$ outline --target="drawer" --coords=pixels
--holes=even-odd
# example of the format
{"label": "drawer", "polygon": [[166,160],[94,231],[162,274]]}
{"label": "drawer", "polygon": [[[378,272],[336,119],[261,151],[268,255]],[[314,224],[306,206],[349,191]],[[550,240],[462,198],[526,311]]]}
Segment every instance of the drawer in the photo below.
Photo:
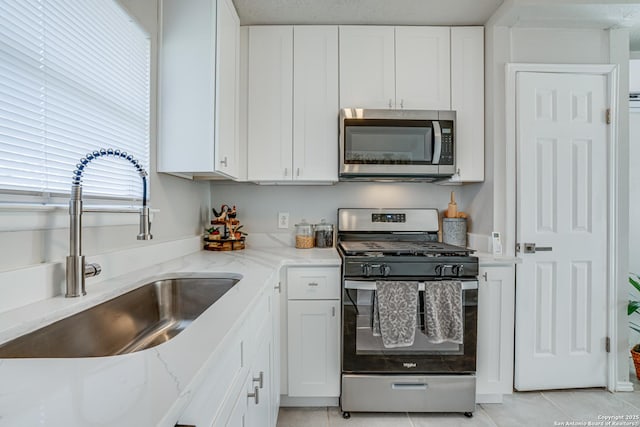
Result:
{"label": "drawer", "polygon": [[336,267],[316,267],[314,268],[289,268],[287,271],[287,287],[288,299],[292,300],[301,299],[340,299],[341,293],[340,268]]}

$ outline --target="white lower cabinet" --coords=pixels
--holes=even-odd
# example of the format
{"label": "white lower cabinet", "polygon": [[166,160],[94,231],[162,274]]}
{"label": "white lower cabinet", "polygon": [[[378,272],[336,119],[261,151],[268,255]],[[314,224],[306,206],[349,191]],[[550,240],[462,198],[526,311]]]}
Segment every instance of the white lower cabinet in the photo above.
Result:
{"label": "white lower cabinet", "polygon": [[279,358],[279,347],[273,343],[278,339],[273,328],[273,318],[278,309],[278,291],[271,286],[265,290],[247,313],[246,320],[234,330],[230,331],[229,337],[223,344],[219,356],[213,358],[204,374],[205,378],[179,419],[179,424],[200,427],[222,426],[247,427],[275,427],[279,402],[278,392],[272,392],[279,389],[279,369],[274,369]]}
{"label": "white lower cabinet", "polygon": [[485,265],[481,261],[479,269],[478,314],[477,354],[477,377],[476,394],[478,403],[501,403],[503,394],[511,394],[513,390],[513,369],[514,323],[515,273],[513,264],[495,264]]}
{"label": "white lower cabinet", "polygon": [[303,268],[289,268],[287,272],[287,366],[288,371],[286,392],[289,398],[311,398],[338,397],[340,393],[340,275],[338,267],[307,267]]}
{"label": "white lower cabinet", "polygon": [[271,401],[272,397],[271,392],[271,348],[272,340],[268,333],[262,341],[250,369],[250,378],[249,385],[245,390],[248,401],[248,409],[244,427],[253,427],[272,426],[271,411],[272,410]]}
{"label": "white lower cabinet", "polygon": [[310,300],[308,301],[288,301],[288,339],[289,385],[288,390],[289,396],[306,397],[335,397],[340,393],[340,302],[336,300]]}

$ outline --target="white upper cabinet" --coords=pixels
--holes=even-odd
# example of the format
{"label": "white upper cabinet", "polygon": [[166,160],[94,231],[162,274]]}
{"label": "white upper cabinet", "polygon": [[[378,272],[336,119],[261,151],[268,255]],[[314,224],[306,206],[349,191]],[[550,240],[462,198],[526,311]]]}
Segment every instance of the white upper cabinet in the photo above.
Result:
{"label": "white upper cabinet", "polygon": [[216,88],[215,148],[216,170],[234,178],[238,178],[240,165],[238,136],[239,132],[239,44],[240,40],[239,31],[239,18],[231,0],[219,0],[217,4],[217,12],[216,63],[217,63],[215,80]]}
{"label": "white upper cabinet", "polygon": [[338,119],[338,43],[337,26],[256,26],[249,28],[247,136],[248,162],[248,180],[260,182],[337,182]]}
{"label": "white upper cabinet", "polygon": [[338,32],[336,26],[295,26],[294,30],[293,113],[293,179],[308,181],[337,181],[338,158]]}
{"label": "white upper cabinet", "polygon": [[484,181],[484,34],[483,27],[451,27],[451,109],[456,111],[457,115],[456,134],[456,166],[459,171],[460,181],[467,182]]}
{"label": "white upper cabinet", "polygon": [[293,38],[293,26],[257,26],[249,28],[248,95],[248,129],[247,133],[248,143],[248,181],[271,181],[290,180],[292,175],[292,144]]}
{"label": "white upper cabinet", "polygon": [[342,108],[419,109],[435,109],[450,110],[450,27],[400,27],[378,26],[340,26],[340,104]]}
{"label": "white upper cabinet", "polygon": [[340,26],[340,107],[345,108],[395,108],[395,45],[394,27],[378,26]]}
{"label": "white upper cabinet", "polygon": [[220,176],[237,178],[240,164],[238,141],[238,124],[239,20],[231,0],[160,0],[160,30],[159,129],[158,171],[189,176]]}
{"label": "white upper cabinet", "polygon": [[449,110],[451,105],[450,90],[451,86],[450,53],[450,27],[395,27],[395,90],[396,108],[436,110]]}

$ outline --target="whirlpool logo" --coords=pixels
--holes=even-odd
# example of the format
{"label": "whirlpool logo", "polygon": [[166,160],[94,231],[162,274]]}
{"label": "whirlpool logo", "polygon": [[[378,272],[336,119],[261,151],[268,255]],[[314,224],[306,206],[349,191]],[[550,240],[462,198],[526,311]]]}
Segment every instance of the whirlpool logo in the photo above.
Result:
{"label": "whirlpool logo", "polygon": [[417,366],[416,363],[409,363],[405,362],[404,364],[403,362],[403,367],[408,368],[415,368]]}

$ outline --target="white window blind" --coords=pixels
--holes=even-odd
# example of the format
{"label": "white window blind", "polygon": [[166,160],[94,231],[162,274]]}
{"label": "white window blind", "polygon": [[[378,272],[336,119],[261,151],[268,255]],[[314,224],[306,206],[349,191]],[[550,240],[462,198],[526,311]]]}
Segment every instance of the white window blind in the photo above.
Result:
{"label": "white window blind", "polygon": [[[73,170],[81,157],[100,148],[119,149],[133,155],[149,171],[150,38],[114,0],[0,0],[0,192],[22,192],[46,194],[69,194]],[[122,158],[102,157],[91,162],[85,170],[83,182],[83,194],[116,199],[140,199],[142,195],[142,181],[130,163]]]}

